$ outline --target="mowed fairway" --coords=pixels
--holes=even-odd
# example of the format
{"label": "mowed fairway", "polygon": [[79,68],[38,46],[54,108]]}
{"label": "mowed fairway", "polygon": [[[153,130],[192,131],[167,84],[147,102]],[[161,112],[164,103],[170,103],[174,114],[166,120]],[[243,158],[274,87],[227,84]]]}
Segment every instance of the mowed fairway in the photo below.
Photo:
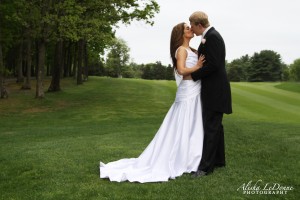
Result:
{"label": "mowed fairway", "polygon": [[[279,83],[232,83],[231,86],[232,86],[233,102],[236,116],[243,118],[250,119],[257,121],[273,122],[284,123],[288,122],[291,123],[300,123],[300,100],[299,93],[289,91],[276,88]],[[300,84],[297,86],[300,87]]]}
{"label": "mowed fairway", "polygon": [[[189,173],[165,183],[152,183],[144,184],[124,182],[122,183],[110,182],[106,179],[99,179],[99,161],[106,162],[128,157],[137,157],[149,143],[158,129],[165,115],[175,98],[176,86],[175,81],[155,81],[131,79],[118,79],[90,77],[89,81],[80,86],[76,86],[73,79],[62,79],[62,92],[56,93],[46,93],[46,98],[42,100],[34,99],[34,91],[19,91],[20,85],[9,84],[10,97],[0,101],[0,199],[9,199],[101,199],[163,199],[182,199],[186,200],[201,199],[300,199],[300,174],[299,170],[300,162],[300,94],[299,90],[300,84],[294,83],[231,83],[233,99],[233,115],[224,115],[225,138],[227,162],[226,168],[216,169],[212,175],[199,179],[192,179]],[[252,187],[257,181],[261,191],[266,186],[294,187],[285,194],[246,194],[241,187],[250,182]],[[48,80],[45,85],[49,84]]]}

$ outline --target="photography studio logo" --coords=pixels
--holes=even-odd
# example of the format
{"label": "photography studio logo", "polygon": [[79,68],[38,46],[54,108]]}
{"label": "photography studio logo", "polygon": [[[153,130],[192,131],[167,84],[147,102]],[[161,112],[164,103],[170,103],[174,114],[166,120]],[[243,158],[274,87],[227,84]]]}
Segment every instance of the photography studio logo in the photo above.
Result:
{"label": "photography studio logo", "polygon": [[285,195],[294,190],[294,187],[292,186],[283,185],[279,183],[275,182],[268,182],[264,183],[262,180],[254,181],[250,180],[248,183],[244,183],[237,188],[237,191],[241,191],[243,195]]}

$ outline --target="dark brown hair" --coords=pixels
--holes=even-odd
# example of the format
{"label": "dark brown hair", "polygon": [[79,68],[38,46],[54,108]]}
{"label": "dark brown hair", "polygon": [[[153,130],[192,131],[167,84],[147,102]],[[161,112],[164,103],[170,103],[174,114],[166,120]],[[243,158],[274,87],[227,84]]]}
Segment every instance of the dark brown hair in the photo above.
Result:
{"label": "dark brown hair", "polygon": [[177,59],[175,57],[175,53],[178,48],[183,44],[183,37],[182,37],[184,33],[184,27],[185,23],[183,22],[184,23],[180,23],[173,27],[173,29],[171,33],[170,46],[170,54],[172,59],[173,67],[174,68],[176,69],[177,67]]}

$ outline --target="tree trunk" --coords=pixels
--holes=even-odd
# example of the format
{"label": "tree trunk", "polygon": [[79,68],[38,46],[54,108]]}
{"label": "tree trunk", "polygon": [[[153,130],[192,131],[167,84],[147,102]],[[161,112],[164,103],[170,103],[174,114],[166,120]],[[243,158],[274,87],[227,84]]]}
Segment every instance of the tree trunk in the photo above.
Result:
{"label": "tree trunk", "polygon": [[4,96],[4,84],[3,86],[4,78],[4,69],[3,60],[2,49],[2,45],[0,40],[0,98],[3,98]]}
{"label": "tree trunk", "polygon": [[31,68],[32,62],[31,51],[32,53],[31,48],[31,41],[29,38],[26,42],[26,78],[24,78],[24,82],[22,88],[20,89],[31,89],[31,80],[30,82],[31,76]]}
{"label": "tree trunk", "polygon": [[87,81],[88,79],[88,70],[89,72],[88,63],[88,59],[87,46],[87,42],[88,41],[84,40],[84,81]]}
{"label": "tree trunk", "polygon": [[61,68],[62,66],[61,73],[61,78],[64,78],[65,77],[65,73],[67,66],[66,68],[67,64],[67,49],[68,43],[67,41],[63,41],[62,54],[62,64]]}
{"label": "tree trunk", "polygon": [[36,90],[36,98],[44,98],[43,78],[44,74],[45,58],[45,41],[44,39],[40,39],[38,42],[38,58],[37,73]]}
{"label": "tree trunk", "polygon": [[83,72],[82,68],[83,58],[84,40],[82,39],[81,38],[78,42],[78,62],[77,77],[77,85],[81,84],[83,83],[82,76],[82,70]]}
{"label": "tree trunk", "polygon": [[71,56],[72,52],[71,50],[72,44],[73,43],[69,41],[67,45],[66,44],[65,55],[66,60],[65,58],[64,73],[64,77],[70,77],[71,68],[72,64],[72,54]]}
{"label": "tree trunk", "polygon": [[56,43],[56,44],[54,56],[54,63],[52,71],[52,79],[49,89],[48,87],[48,92],[52,92],[59,91],[61,90],[60,85],[60,80],[61,72],[63,61],[63,41],[61,40]]}
{"label": "tree trunk", "polygon": [[16,68],[17,74],[17,81],[18,83],[23,81],[23,65],[22,67],[23,59],[23,41],[21,41],[17,48],[17,64]]}
{"label": "tree trunk", "polygon": [[74,48],[73,59],[73,63],[72,76],[74,76],[74,78],[77,77],[77,73],[78,59],[78,43],[74,43]]}
{"label": "tree trunk", "polygon": [[46,75],[47,77],[51,75],[51,69],[54,67],[50,66],[52,65],[48,63],[46,66]]}
{"label": "tree trunk", "polygon": [[[0,97],[1,99],[3,95],[1,94],[3,94],[2,90],[3,86],[4,72],[3,57],[2,52],[2,42],[1,25],[0,28]],[[0,2],[1,4],[1,0],[0,0]]]}

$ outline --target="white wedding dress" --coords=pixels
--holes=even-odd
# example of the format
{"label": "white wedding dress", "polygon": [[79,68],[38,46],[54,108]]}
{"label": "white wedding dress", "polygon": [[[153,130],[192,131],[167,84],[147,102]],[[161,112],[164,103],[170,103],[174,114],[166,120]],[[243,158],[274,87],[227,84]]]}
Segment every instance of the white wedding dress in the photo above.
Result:
{"label": "white wedding dress", "polygon": [[[177,80],[178,84],[175,101],[169,110],[154,138],[138,158],[127,158],[105,164],[100,161],[100,178],[109,178],[110,181],[115,181],[120,182],[125,181],[145,183],[146,182],[162,182],[180,176],[184,173],[189,173],[197,170],[202,154],[203,136],[202,110],[200,96],[201,81],[194,82],[193,80],[181,80]],[[198,59],[198,55],[188,49],[187,50],[188,54],[186,62],[186,67],[191,67],[195,65]]]}

